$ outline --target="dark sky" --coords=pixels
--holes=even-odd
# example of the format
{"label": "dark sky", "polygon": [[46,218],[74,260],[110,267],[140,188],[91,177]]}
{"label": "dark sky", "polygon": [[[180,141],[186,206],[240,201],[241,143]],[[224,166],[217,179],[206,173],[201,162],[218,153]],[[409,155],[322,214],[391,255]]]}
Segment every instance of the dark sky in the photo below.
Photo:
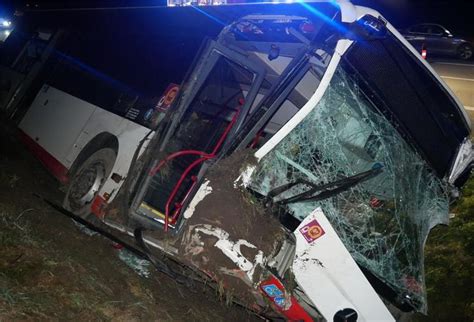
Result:
{"label": "dark sky", "polygon": [[[442,24],[453,32],[467,35],[474,36],[474,25],[473,21],[474,7],[474,0],[351,0],[356,4],[364,5],[375,9],[379,11],[393,24],[398,28],[405,27],[411,24],[419,22],[433,22]],[[101,7],[153,5],[165,5],[167,0],[78,0],[74,1],[60,0],[6,0],[2,1],[4,8],[0,4],[0,14],[6,15],[5,8],[11,9],[24,7],[27,2],[30,8],[37,8],[66,7]]]}

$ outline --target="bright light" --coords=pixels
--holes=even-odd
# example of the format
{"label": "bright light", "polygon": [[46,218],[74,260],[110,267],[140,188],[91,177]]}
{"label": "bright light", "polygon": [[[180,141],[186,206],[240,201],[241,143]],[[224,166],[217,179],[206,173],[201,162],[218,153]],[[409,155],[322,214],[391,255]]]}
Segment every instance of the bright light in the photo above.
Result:
{"label": "bright light", "polygon": [[427,55],[427,50],[425,49],[423,49],[421,53],[423,59],[426,59]]}
{"label": "bright light", "polygon": [[11,32],[9,30],[5,30],[4,33],[5,37],[8,37],[9,36]]}
{"label": "bright light", "polygon": [[5,20],[2,22],[2,25],[5,27],[9,27],[11,25],[11,21]]}

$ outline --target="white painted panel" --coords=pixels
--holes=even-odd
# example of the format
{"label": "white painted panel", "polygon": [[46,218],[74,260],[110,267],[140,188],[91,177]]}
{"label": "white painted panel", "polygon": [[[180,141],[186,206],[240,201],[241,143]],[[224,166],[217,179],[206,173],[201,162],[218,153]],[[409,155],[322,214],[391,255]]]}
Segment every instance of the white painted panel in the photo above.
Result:
{"label": "white painted panel", "polygon": [[70,164],[65,158],[88,120],[97,107],[73,96],[49,86],[44,85],[36,97],[28,111],[18,126],[28,135],[60,162],[68,168]]}
{"label": "white painted panel", "polygon": [[139,156],[144,152],[147,147],[149,142],[153,136],[154,132],[150,133],[150,129],[135,123],[127,119],[123,119],[120,127],[113,133],[118,137],[119,143],[119,148],[117,158],[114,167],[111,172],[111,174],[99,193],[102,195],[105,191],[111,195],[109,202],[113,200],[121,186],[123,181],[117,183],[109,178],[114,173],[116,173],[123,177],[127,176],[133,156],[143,138],[147,137],[139,152]]}
{"label": "white painted panel", "polygon": [[76,136],[76,140],[67,154],[66,159],[67,164],[72,164],[84,147],[95,137],[99,134],[105,132],[116,135],[121,131],[122,122],[126,121],[131,122],[122,117],[101,108],[97,107],[93,112],[82,128],[80,135]]}
{"label": "white painted panel", "polygon": [[[68,162],[72,164],[79,154],[82,149],[95,137],[101,133],[105,132],[114,135],[118,140],[118,155],[109,177],[104,184],[99,193],[101,196],[105,191],[111,195],[109,201],[112,201],[119,189],[123,181],[118,183],[110,179],[111,174],[116,173],[123,177],[127,176],[130,166],[131,161],[136,150],[142,140],[150,131],[150,129],[101,108],[97,108],[86,124],[69,153],[67,158]],[[140,152],[140,155],[144,150],[153,135],[153,132],[144,143]]]}
{"label": "white painted panel", "polygon": [[306,217],[294,233],[296,238],[296,253],[292,268],[297,282],[321,313],[328,321],[332,321],[336,312],[346,308],[354,309],[358,315],[358,321],[369,321],[374,322],[395,321],[382,301],[369,283],[327,219],[322,210],[318,208]]}

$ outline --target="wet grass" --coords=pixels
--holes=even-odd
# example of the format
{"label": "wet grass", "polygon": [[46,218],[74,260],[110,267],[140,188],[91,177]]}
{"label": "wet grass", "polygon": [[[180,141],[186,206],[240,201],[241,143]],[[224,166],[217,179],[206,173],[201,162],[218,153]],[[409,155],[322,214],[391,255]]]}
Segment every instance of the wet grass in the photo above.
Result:
{"label": "wet grass", "polygon": [[[64,316],[65,318],[87,320],[89,316],[99,320],[106,320],[116,315],[115,293],[101,278],[99,272],[90,272],[78,259],[58,254],[53,250],[48,250],[48,243],[36,236],[27,220],[20,217],[17,221],[15,215],[9,214],[3,209],[0,213],[0,232],[1,256],[5,259],[0,265],[0,320],[4,321],[28,318],[43,320],[47,318]],[[139,301],[127,299],[125,311],[144,311],[144,306]],[[104,297],[109,300],[104,303]]]}
{"label": "wet grass", "polygon": [[40,241],[36,240],[33,235],[31,227],[28,221],[23,218],[26,211],[19,212],[17,207],[0,204],[0,234],[1,256],[3,260],[0,263],[0,321],[4,315],[7,318],[21,318],[27,316],[41,318],[45,317],[44,311],[55,306],[48,293],[41,289],[37,284],[39,276],[48,273],[51,262],[47,261],[39,256],[33,256],[37,249],[42,246]]}

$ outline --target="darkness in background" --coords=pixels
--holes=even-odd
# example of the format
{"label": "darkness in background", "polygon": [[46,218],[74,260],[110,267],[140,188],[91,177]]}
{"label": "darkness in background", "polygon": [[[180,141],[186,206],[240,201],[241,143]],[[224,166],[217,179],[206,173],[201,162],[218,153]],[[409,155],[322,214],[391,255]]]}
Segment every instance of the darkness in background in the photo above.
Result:
{"label": "darkness in background", "polygon": [[55,30],[59,28],[66,29],[70,32],[75,43],[74,48],[61,48],[54,54],[66,57],[78,66],[90,71],[98,77],[117,83],[122,83],[142,95],[151,96],[160,96],[169,83],[180,83],[192,60],[206,36],[215,37],[222,27],[200,14],[189,12],[155,9],[151,10],[141,9],[137,10],[91,11],[76,12],[72,11],[25,13],[22,34],[29,38],[28,31],[35,31],[37,26],[41,26],[41,30]]}
{"label": "darkness in background", "polygon": [[[44,30],[61,28],[70,31],[77,39],[76,49],[70,52],[66,49],[58,51],[56,55],[66,55],[80,64],[84,63],[85,67],[126,85],[140,94],[155,97],[161,95],[169,83],[181,83],[184,76],[204,39],[216,37],[223,27],[236,19],[247,14],[263,12],[271,14],[284,12],[296,15],[308,15],[308,11],[303,6],[282,4],[278,6],[268,5],[253,5],[234,7],[226,6],[210,7],[206,9],[188,7],[162,8],[144,8],[121,10],[114,9],[102,10],[27,10],[19,20],[22,33],[27,37],[40,26]],[[335,8],[331,3],[317,6],[330,17],[334,14]]]}
{"label": "darkness in background", "polygon": [[[474,12],[474,1],[470,0],[351,0],[355,4],[367,6],[375,9],[379,11],[397,27],[402,28],[414,23],[423,22],[430,22],[439,23],[443,25],[453,32],[462,34],[474,37],[474,23],[472,23]],[[166,5],[166,0],[78,0],[74,1],[60,0],[5,0],[0,7],[0,15],[2,12],[2,8],[23,8],[26,3],[30,4],[29,9],[35,8],[36,3],[39,9],[52,8],[102,7],[123,6],[162,6]],[[254,0],[247,0],[247,2],[258,2]]]}

